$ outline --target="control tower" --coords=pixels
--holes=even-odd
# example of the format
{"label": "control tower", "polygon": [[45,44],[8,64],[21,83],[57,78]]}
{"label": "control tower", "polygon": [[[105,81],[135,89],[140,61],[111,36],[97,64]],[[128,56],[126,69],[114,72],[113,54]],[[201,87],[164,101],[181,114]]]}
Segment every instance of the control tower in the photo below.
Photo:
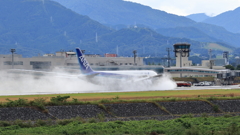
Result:
{"label": "control tower", "polygon": [[192,65],[192,61],[188,61],[189,54],[190,50],[190,44],[186,43],[177,43],[173,45],[174,49],[173,52],[175,52],[176,62],[176,67],[188,67]]}

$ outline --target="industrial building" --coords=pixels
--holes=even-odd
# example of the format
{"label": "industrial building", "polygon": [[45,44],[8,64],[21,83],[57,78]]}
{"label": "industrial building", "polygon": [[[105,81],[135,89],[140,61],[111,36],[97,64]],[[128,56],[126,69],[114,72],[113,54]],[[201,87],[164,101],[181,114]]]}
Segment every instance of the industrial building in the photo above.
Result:
{"label": "industrial building", "polygon": [[222,59],[217,59],[203,60],[200,66],[192,66],[192,61],[189,61],[190,45],[191,44],[185,43],[178,43],[173,45],[174,49],[173,51],[174,51],[176,59],[176,66],[165,68],[164,71],[169,73],[174,77],[208,77],[210,76],[215,77],[219,74],[232,72],[224,67],[228,62],[228,60],[225,60],[228,58],[228,54],[225,52],[224,56],[226,56]]}

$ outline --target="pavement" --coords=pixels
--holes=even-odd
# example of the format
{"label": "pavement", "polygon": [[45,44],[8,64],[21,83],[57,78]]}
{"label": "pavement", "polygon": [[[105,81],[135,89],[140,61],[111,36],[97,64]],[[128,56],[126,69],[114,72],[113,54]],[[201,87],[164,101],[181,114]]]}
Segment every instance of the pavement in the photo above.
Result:
{"label": "pavement", "polygon": [[239,85],[224,85],[220,86],[199,86],[185,87],[178,87],[174,89],[176,90],[199,90],[214,89],[240,89]]}

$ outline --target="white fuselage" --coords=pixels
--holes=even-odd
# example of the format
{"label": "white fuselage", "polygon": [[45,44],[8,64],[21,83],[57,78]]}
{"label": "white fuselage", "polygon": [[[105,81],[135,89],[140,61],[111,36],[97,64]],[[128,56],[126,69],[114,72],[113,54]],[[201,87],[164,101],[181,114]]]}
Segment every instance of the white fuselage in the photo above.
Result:
{"label": "white fuselage", "polygon": [[157,75],[157,73],[153,71],[149,70],[123,70],[121,71],[100,71],[98,72],[108,73],[119,74],[123,75],[136,76],[136,77],[139,76],[147,76],[148,77]]}

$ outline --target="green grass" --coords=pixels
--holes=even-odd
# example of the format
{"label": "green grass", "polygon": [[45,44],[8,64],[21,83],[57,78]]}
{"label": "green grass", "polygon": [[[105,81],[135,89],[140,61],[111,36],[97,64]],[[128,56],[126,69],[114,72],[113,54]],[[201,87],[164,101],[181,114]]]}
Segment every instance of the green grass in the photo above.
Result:
{"label": "green grass", "polygon": [[[158,135],[162,134],[167,135],[234,135],[240,134],[240,116],[236,116],[234,117],[230,115],[226,116],[218,117],[210,117],[205,114],[200,117],[192,117],[192,115],[184,115],[180,118],[175,119],[171,120],[160,121],[154,120],[132,121],[124,121],[102,122],[97,119],[93,118],[86,121],[82,121],[81,119],[69,120],[64,120],[57,122],[52,122],[51,120],[43,121],[39,121],[32,125],[25,122],[25,124],[19,121],[12,125],[6,123],[0,122],[1,124],[6,126],[0,126],[1,135],[15,135],[13,134],[23,135],[27,134],[29,135],[36,134],[59,135],[80,135],[84,134],[97,135],[121,135],[125,134],[134,135],[149,135],[151,134]],[[49,124],[50,123],[55,123],[55,125]]]}
{"label": "green grass", "polygon": [[216,43],[209,43],[203,48],[208,49],[210,49],[219,50],[232,52],[233,50],[233,48],[226,47]]}
{"label": "green grass", "polygon": [[109,99],[105,99],[90,101],[83,101],[73,98],[72,98],[69,96],[61,96],[59,95],[55,97],[51,97],[51,98],[48,102],[46,99],[42,98],[38,98],[29,101],[28,99],[20,98],[16,100],[13,100],[7,99],[7,102],[4,102],[0,103],[0,107],[4,108],[5,107],[25,107],[29,106],[36,107],[42,110],[48,112],[46,111],[45,106],[65,105],[78,105],[89,104],[93,104],[101,106],[101,104],[123,103],[138,103],[142,102],[142,103],[146,102],[150,103],[159,102],[167,102],[186,101],[205,101],[207,102],[209,100],[223,100],[240,99],[240,96],[236,96],[232,95],[228,97],[224,96],[220,97],[213,97],[215,96],[207,97],[194,97],[178,98],[174,97],[158,98],[153,98],[143,99],[139,98],[135,99],[130,99],[126,100],[122,99],[118,96],[114,98]]}

